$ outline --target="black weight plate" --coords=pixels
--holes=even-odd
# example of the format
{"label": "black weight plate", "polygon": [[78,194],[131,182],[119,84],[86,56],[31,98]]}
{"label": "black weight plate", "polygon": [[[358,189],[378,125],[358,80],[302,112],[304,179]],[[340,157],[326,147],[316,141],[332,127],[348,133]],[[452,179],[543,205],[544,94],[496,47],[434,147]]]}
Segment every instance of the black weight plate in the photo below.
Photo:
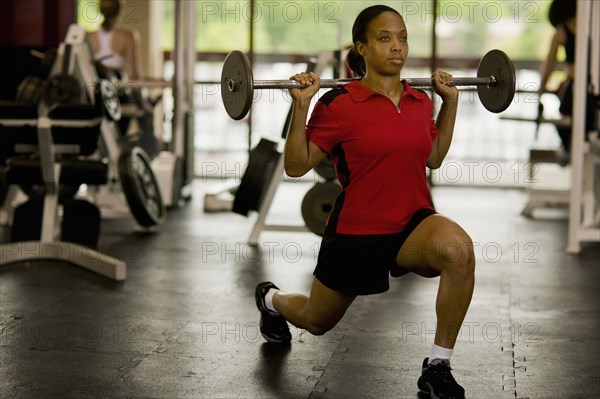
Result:
{"label": "black weight plate", "polygon": [[516,79],[514,66],[507,54],[500,50],[494,49],[485,54],[480,62],[477,73],[477,77],[487,77],[494,76],[497,83],[493,86],[479,85],[477,88],[479,98],[481,102],[488,111],[495,113],[500,113],[507,109],[514,97]]}
{"label": "black weight plate", "polygon": [[108,118],[114,121],[119,121],[121,117],[121,110],[120,101],[118,97],[118,90],[115,84],[105,79],[99,81],[98,85],[96,87],[96,101],[102,101],[103,106],[106,114]]}
{"label": "black weight plate", "polygon": [[35,76],[28,76],[23,79],[19,85],[17,89],[17,93],[15,98],[16,102],[22,103],[32,107],[34,107],[38,105],[43,85],[43,80]]}
{"label": "black weight plate", "polygon": [[281,154],[276,150],[277,143],[263,138],[254,149],[250,151],[248,165],[235,195],[232,212],[247,216],[250,210],[258,211],[262,202],[270,181],[274,178],[279,178],[274,173],[277,163]]}
{"label": "black weight plate", "polygon": [[119,159],[118,165],[122,188],[132,213],[137,222],[144,227],[148,227],[160,224],[164,219],[165,211],[159,187],[148,157],[142,149],[138,147],[134,147],[129,150],[122,153]]}
{"label": "black weight plate", "polygon": [[[244,53],[239,51],[233,51],[227,55],[222,68],[221,85],[221,92],[223,103],[227,113],[232,119],[237,120],[243,119],[251,108],[253,97],[253,80],[252,67],[248,59]],[[231,81],[236,82],[232,91],[229,86]]]}
{"label": "black weight plate", "polygon": [[63,74],[54,76],[45,82],[42,91],[42,98],[48,107],[58,104],[63,105],[67,104],[80,103],[82,95],[82,89],[77,79],[70,75]]}
{"label": "black weight plate", "polygon": [[307,227],[310,231],[318,235],[323,236],[327,220],[334,208],[336,201],[343,188],[337,183],[333,182],[326,182],[324,183],[316,183],[306,194],[303,199],[301,206],[301,213]]}
{"label": "black weight plate", "polygon": [[318,163],[314,168],[315,172],[320,176],[329,181],[336,180],[337,177],[335,168],[330,154],[327,154],[323,160]]}

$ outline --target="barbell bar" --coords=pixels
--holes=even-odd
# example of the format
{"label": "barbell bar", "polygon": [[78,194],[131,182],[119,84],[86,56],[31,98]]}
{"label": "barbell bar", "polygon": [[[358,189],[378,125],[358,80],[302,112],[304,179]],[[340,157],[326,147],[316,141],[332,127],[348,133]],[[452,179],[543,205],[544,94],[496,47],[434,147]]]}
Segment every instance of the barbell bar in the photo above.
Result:
{"label": "barbell bar", "polygon": [[[302,84],[293,80],[254,80],[253,89],[289,89],[306,87]],[[494,86],[497,82],[494,76],[488,77],[477,77],[453,78],[450,85],[456,86],[483,85],[490,85]],[[359,79],[320,79],[320,88],[334,88],[341,87]],[[420,88],[432,87],[432,80],[429,78],[407,78],[406,81],[411,87]],[[235,92],[235,85],[239,83],[233,79],[228,80],[228,89]]]}
{"label": "barbell bar", "polygon": [[[246,55],[240,51],[233,51],[227,55],[222,68],[221,85],[221,92],[223,103],[227,113],[232,119],[239,120],[246,116],[252,104],[254,89],[287,89],[305,87],[300,83],[293,80],[253,80],[252,67]],[[484,107],[490,112],[497,113],[503,112],[510,104],[514,98],[516,81],[514,65],[506,53],[498,49],[494,49],[485,54],[479,64],[476,77],[457,77],[452,79],[451,86],[476,86],[479,98]],[[357,79],[321,79],[320,88],[339,88]],[[407,78],[407,82],[411,87],[420,88],[429,88],[433,86],[432,78]]]}
{"label": "barbell bar", "polygon": [[[133,80],[118,82],[117,85],[121,85],[125,87],[141,87],[151,89],[161,89],[170,88],[174,86],[174,82],[172,80],[150,79],[145,80]],[[221,81],[194,81],[193,84],[196,85],[219,85]]]}

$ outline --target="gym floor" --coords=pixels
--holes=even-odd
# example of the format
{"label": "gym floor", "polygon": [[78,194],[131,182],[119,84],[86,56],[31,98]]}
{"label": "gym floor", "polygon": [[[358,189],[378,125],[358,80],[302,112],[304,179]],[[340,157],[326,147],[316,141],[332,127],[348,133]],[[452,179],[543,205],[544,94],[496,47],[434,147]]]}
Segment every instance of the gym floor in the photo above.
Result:
{"label": "gym floor", "polygon": [[[428,355],[433,339],[435,298],[438,280],[409,275],[392,281],[389,293],[357,299],[336,329],[319,338],[292,327],[293,341],[290,347],[265,343],[258,333],[258,314],[253,300],[256,283],[270,279],[286,291],[308,292],[320,238],[310,233],[262,233],[260,251],[245,244],[254,220],[230,213],[203,213],[203,192],[211,183],[196,182],[194,198],[184,207],[171,211],[166,222],[155,235],[136,231],[131,219],[104,220],[100,249],[128,261],[128,279],[120,284],[71,265],[48,262],[22,263],[0,267],[0,398],[417,398],[417,381],[422,360]],[[600,398],[600,263],[600,245],[587,244],[579,256],[566,255],[567,225],[566,210],[542,210],[535,219],[525,219],[519,214],[527,199],[525,192],[513,189],[436,187],[433,192],[437,210],[459,222],[475,240],[478,265],[475,294],[452,360],[455,378],[465,387],[468,398]],[[301,223],[299,204],[309,185],[300,182],[281,184],[268,220],[284,223]]]}

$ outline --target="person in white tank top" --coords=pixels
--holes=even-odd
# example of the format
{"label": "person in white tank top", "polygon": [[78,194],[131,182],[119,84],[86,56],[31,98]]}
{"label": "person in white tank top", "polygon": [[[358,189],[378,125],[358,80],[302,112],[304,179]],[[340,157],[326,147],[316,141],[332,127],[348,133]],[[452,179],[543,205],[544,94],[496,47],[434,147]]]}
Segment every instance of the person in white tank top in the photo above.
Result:
{"label": "person in white tank top", "polygon": [[100,30],[88,33],[88,40],[94,59],[107,68],[117,70],[120,75],[125,75],[131,80],[137,80],[142,79],[142,71],[140,63],[139,44],[139,33],[135,30],[123,28],[117,25],[120,9],[120,0],[99,0],[100,13],[105,17]]}
{"label": "person in white tank top", "polygon": [[105,67],[111,69],[125,71],[127,64],[125,58],[121,55],[113,51],[111,44],[114,36],[114,31],[102,28],[95,33],[98,40],[99,47],[98,51],[94,53],[94,59],[99,62]]}
{"label": "person in white tank top", "polygon": [[[139,35],[137,31],[117,26],[120,9],[120,0],[99,0],[100,11],[105,18],[99,31],[88,33],[88,42],[95,61],[99,62],[104,67],[115,72],[121,81],[139,80],[143,79],[142,69],[140,64],[139,43]],[[160,151],[160,144],[154,135],[153,122],[153,105],[148,101],[147,94],[137,87],[129,86],[132,91],[132,101],[145,112],[145,116],[136,118],[142,130],[137,142],[145,151],[152,158]],[[118,125],[122,134],[126,134],[130,118],[122,118]]]}

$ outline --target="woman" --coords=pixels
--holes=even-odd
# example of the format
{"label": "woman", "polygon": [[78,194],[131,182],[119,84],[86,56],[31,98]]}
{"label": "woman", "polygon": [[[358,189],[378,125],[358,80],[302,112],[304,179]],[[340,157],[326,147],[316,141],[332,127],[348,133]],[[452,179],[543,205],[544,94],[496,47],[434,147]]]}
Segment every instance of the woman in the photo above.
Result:
{"label": "woman", "polygon": [[[105,17],[100,30],[89,33],[88,38],[89,44],[95,60],[100,64],[99,70],[105,69],[105,73],[112,75],[125,82],[132,80],[141,80],[143,76],[140,60],[139,32],[117,26],[121,8],[119,0],[100,0],[99,5],[101,14]],[[160,152],[160,143],[154,134],[153,114],[154,108],[148,98],[147,90],[130,85],[125,86],[130,90],[130,98],[126,98],[125,102],[134,102],[140,110],[144,111],[144,116],[137,118],[140,130],[137,144],[144,149],[148,156],[152,159]],[[122,134],[126,134],[129,128],[130,118],[122,118],[119,123],[119,127]]]}
{"label": "woman", "polygon": [[101,27],[98,31],[89,33],[88,38],[90,47],[95,60],[99,61],[106,68],[119,72],[119,74],[126,74],[126,77],[131,80],[138,80],[142,78],[139,49],[139,33],[135,30],[130,30],[117,26],[118,19],[120,12],[120,4],[119,0],[100,0],[99,5],[101,14],[105,17]]}
{"label": "woman", "polygon": [[[570,116],[572,112],[573,100],[573,94],[572,90],[575,67],[575,46],[576,40],[575,36],[576,30],[576,1],[566,0],[554,0],[550,7],[548,17],[550,22],[555,29],[545,62],[542,63],[540,73],[540,95],[548,91],[547,84],[550,76],[556,67],[559,50],[562,46],[565,56],[565,78],[559,87],[556,93],[560,101],[560,106],[559,110],[562,116]],[[571,145],[571,129],[568,127],[556,127],[566,156],[568,158]]]}
{"label": "woman", "polygon": [[408,35],[403,19],[397,11],[386,6],[373,6],[362,11],[355,21],[352,31],[354,45],[348,57],[350,68],[363,79],[326,93],[316,104],[309,123],[305,126],[310,101],[319,89],[319,77],[313,73],[301,73],[291,77],[307,87],[289,90],[294,101],[292,120],[284,151],[286,173],[291,176],[303,176],[328,153],[332,155],[343,190],[328,221],[315,270],[310,296],[282,292],[271,282],[257,285],[256,302],[261,314],[260,326],[263,337],[271,342],[289,342],[291,338],[287,322],[318,336],[335,327],[357,295],[382,293],[389,289],[389,275],[396,277],[411,272],[427,277],[441,276],[436,304],[437,324],[435,338],[430,357],[424,359],[418,388],[433,397],[464,398],[464,389],[456,383],[450,371],[450,357],[471,299],[474,286],[474,258],[472,241],[465,231],[453,221],[436,213],[430,206],[425,167],[439,168],[450,147],[457,112],[458,90],[448,84],[453,76],[444,72],[435,72],[432,77],[435,91],[443,100],[436,122],[432,120],[433,105],[429,97],[399,79],[408,54]]}

